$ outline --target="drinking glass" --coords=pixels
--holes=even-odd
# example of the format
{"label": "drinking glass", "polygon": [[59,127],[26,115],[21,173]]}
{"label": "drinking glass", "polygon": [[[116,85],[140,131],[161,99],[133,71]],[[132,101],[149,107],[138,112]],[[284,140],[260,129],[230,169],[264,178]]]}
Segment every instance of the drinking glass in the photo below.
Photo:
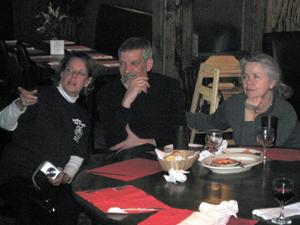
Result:
{"label": "drinking glass", "polygon": [[221,145],[223,141],[223,134],[221,130],[215,129],[210,129],[206,131],[205,142],[206,140],[206,144],[209,148],[211,152],[212,149],[212,153],[215,154],[216,151],[219,146],[221,146]]}
{"label": "drinking glass", "polygon": [[259,143],[263,146],[264,150],[263,159],[266,160],[271,160],[267,158],[267,146],[274,141],[274,130],[275,129],[266,127],[262,127],[257,130],[257,139]]}
{"label": "drinking glass", "polygon": [[273,180],[273,186],[272,193],[275,199],[279,202],[280,206],[280,216],[272,219],[272,222],[278,224],[291,224],[292,222],[292,220],[284,217],[284,204],[286,203],[293,198],[294,194],[294,182],[292,179],[284,178],[278,178]]}

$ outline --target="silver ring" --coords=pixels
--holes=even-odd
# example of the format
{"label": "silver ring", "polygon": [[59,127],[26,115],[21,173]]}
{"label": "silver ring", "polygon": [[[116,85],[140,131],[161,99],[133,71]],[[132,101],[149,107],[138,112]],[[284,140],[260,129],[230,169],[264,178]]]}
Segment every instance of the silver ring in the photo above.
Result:
{"label": "silver ring", "polygon": [[26,104],[28,104],[28,98],[26,101]]}

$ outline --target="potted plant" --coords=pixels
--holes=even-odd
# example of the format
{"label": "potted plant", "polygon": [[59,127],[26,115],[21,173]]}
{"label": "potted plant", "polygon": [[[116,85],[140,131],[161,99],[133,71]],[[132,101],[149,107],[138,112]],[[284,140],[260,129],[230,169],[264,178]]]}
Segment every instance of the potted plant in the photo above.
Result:
{"label": "potted plant", "polygon": [[64,39],[71,40],[77,42],[80,38],[78,32],[81,25],[84,25],[84,7],[86,4],[86,0],[56,0],[53,4],[49,1],[48,9],[47,13],[42,12],[37,15],[36,18],[40,19],[42,26],[37,29],[38,33],[50,38]]}
{"label": "potted plant", "polygon": [[56,9],[53,8],[51,2],[50,2],[48,6],[48,13],[43,12],[43,11],[39,13],[35,18],[39,18],[42,25],[41,27],[37,28],[37,32],[40,34],[44,35],[52,39],[58,39],[62,38],[63,34],[64,26],[64,20],[69,17],[65,14],[60,13],[60,6]]}

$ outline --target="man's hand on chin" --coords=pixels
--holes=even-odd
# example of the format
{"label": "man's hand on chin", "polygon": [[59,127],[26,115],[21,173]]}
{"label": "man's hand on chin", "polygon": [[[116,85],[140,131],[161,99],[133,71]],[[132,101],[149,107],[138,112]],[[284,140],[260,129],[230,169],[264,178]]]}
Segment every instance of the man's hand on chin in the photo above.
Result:
{"label": "man's hand on chin", "polygon": [[114,146],[109,149],[112,151],[117,151],[116,154],[123,150],[140,145],[147,144],[145,143],[154,144],[152,145],[156,146],[156,141],[153,139],[142,139],[135,135],[131,130],[129,126],[129,124],[127,124],[125,128],[128,135],[126,140],[125,140]]}

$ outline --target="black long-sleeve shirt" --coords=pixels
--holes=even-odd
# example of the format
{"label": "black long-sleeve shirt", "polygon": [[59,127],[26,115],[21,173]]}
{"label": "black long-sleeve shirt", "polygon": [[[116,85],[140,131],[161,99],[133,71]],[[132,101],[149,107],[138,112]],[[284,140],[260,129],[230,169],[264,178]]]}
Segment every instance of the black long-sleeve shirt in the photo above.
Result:
{"label": "black long-sleeve shirt", "polygon": [[101,88],[97,97],[97,105],[99,114],[100,122],[105,134],[105,138],[109,148],[123,141],[127,138],[125,127],[128,123],[133,132],[140,138],[151,139],[155,139],[158,147],[173,143],[177,126],[186,124],[185,110],[184,95],[179,83],[174,79],[163,75],[152,73],[148,73],[150,88],[148,88],[147,93],[141,92],[132,104],[130,109],[124,108],[121,104],[124,96],[127,90],[120,80],[116,80]]}

